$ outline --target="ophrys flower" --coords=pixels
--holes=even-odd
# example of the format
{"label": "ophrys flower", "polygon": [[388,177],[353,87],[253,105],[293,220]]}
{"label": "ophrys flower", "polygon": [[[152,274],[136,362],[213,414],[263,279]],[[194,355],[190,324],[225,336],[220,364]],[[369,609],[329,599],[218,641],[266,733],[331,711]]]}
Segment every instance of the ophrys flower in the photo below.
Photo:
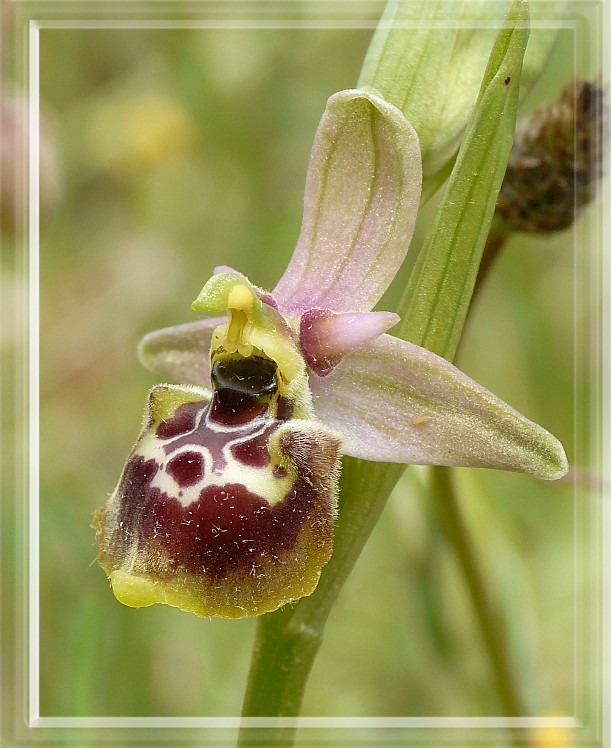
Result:
{"label": "ophrys flower", "polygon": [[111,500],[97,512],[94,522],[100,543],[100,563],[109,576],[117,599],[136,607],[162,602],[205,616],[259,615],[312,592],[331,553],[340,453],[371,460],[426,464],[476,466],[518,470],[551,480],[566,473],[565,453],[556,439],[436,355],[385,333],[399,319],[395,314],[372,311],[403,262],[413,231],[421,186],[421,166],[417,135],[402,113],[370,89],[343,91],[331,97],[315,138],[306,184],[304,219],[298,245],[285,272],[271,295],[228,267],[218,268],[192,306],[198,311],[225,315],[151,333],[140,344],[143,364],[180,384],[155,386],[150,395],[143,428]]}

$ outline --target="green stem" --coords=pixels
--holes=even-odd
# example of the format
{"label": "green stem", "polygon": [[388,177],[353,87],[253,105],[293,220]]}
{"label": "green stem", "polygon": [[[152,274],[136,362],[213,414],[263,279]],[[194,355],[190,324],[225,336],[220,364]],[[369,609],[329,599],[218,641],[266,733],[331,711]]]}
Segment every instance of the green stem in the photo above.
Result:
{"label": "green stem", "polygon": [[[483,570],[480,564],[474,542],[462,513],[449,468],[433,467],[431,471],[431,497],[434,503],[439,524],[459,563],[495,681],[499,699],[507,716],[520,716],[526,713],[522,700],[518,683],[507,646],[505,633]],[[471,309],[488,277],[491,268],[499,255],[511,233],[502,219],[495,215],[484,249],[471,302]]]}
{"label": "green stem", "polygon": [[495,680],[498,695],[507,716],[523,716],[526,712],[508,649],[505,628],[496,608],[476,551],[475,545],[462,514],[449,469],[442,467],[432,467],[431,472],[431,496],[435,504],[438,522],[457,558],[470,598]]}
{"label": "green stem", "polygon": [[[324,627],[332,608],[343,585],[376,523],[389,495],[406,466],[380,463],[373,470],[371,464],[346,457],[340,484],[340,498],[339,517],[335,534],[335,549],[331,560],[324,568],[318,587],[312,595],[261,618],[258,625],[251,669],[242,713],[244,717],[294,717],[298,715],[308,677],[322,640]],[[272,731],[245,727],[241,730],[238,745],[242,748],[256,744],[263,745]],[[293,728],[282,729],[286,745],[291,745],[294,735]]]}

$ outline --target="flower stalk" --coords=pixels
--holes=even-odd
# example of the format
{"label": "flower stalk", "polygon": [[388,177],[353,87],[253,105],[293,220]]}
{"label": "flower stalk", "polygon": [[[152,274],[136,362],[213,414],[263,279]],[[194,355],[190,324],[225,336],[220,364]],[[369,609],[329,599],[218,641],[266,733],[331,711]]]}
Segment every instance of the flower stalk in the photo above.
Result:
{"label": "flower stalk", "polygon": [[430,470],[429,494],[435,508],[435,514],[440,528],[454,552],[467,588],[496,686],[496,692],[503,709],[504,715],[512,717],[524,716],[526,711],[508,647],[505,627],[496,607],[468,527],[465,522],[450,470],[446,468],[434,466]]}
{"label": "flower stalk", "polygon": [[[258,623],[251,667],[242,713],[244,717],[298,717],[308,678],[323,637],[323,630],[336,599],[377,522],[386,502],[404,469],[403,465],[378,463],[372,464],[352,458],[345,458],[340,483],[339,514],[341,518],[336,525],[334,554],[322,573],[318,586],[314,593],[293,605],[262,617]],[[253,732],[261,739],[262,731],[249,727],[242,727],[238,745],[242,748],[253,744]],[[294,737],[295,728],[283,728],[284,737]]]}

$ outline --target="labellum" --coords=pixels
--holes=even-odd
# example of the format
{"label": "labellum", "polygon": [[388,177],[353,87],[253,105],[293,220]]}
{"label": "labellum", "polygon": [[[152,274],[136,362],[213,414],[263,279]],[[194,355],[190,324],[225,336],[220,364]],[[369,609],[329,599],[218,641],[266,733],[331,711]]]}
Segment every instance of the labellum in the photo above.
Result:
{"label": "labellum", "polygon": [[[224,285],[230,313],[229,322],[215,331],[211,362],[212,393],[197,386],[160,385],[151,390],[142,431],[125,467],[118,486],[108,503],[96,512],[94,523],[100,546],[100,564],[109,576],[116,599],[135,608],[162,602],[204,616],[242,617],[262,614],[312,592],[332,550],[340,444],[340,437],[313,419],[304,366],[293,348],[290,331],[279,332],[256,322],[278,315],[272,307],[266,305],[235,275],[214,277],[212,286]],[[266,351],[273,350],[280,360],[271,358]]]}

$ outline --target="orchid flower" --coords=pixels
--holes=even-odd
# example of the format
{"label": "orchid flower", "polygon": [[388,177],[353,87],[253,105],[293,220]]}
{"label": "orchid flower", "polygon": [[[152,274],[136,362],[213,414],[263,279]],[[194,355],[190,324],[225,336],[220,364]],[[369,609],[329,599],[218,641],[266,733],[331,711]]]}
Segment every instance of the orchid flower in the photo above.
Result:
{"label": "orchid flower", "polygon": [[385,332],[400,320],[394,313],[371,311],[395,276],[405,256],[414,228],[421,187],[421,162],[417,134],[402,113],[370,88],[339,92],[330,98],[315,137],[306,183],[304,219],[297,247],[283,276],[271,294],[251,284],[246,277],[227,267],[217,268],[193,304],[193,309],[218,316],[154,332],[144,338],[138,351],[145,366],[179,384],[159,385],[151,390],[141,432],[113,495],[95,515],[101,562],[119,601],[136,608],[162,602],[204,616],[238,617],[262,614],[312,592],[332,551],[340,454],[386,462],[486,467],[521,471],[547,480],[561,477],[567,471],[565,453],[557,440],[437,355]]}

